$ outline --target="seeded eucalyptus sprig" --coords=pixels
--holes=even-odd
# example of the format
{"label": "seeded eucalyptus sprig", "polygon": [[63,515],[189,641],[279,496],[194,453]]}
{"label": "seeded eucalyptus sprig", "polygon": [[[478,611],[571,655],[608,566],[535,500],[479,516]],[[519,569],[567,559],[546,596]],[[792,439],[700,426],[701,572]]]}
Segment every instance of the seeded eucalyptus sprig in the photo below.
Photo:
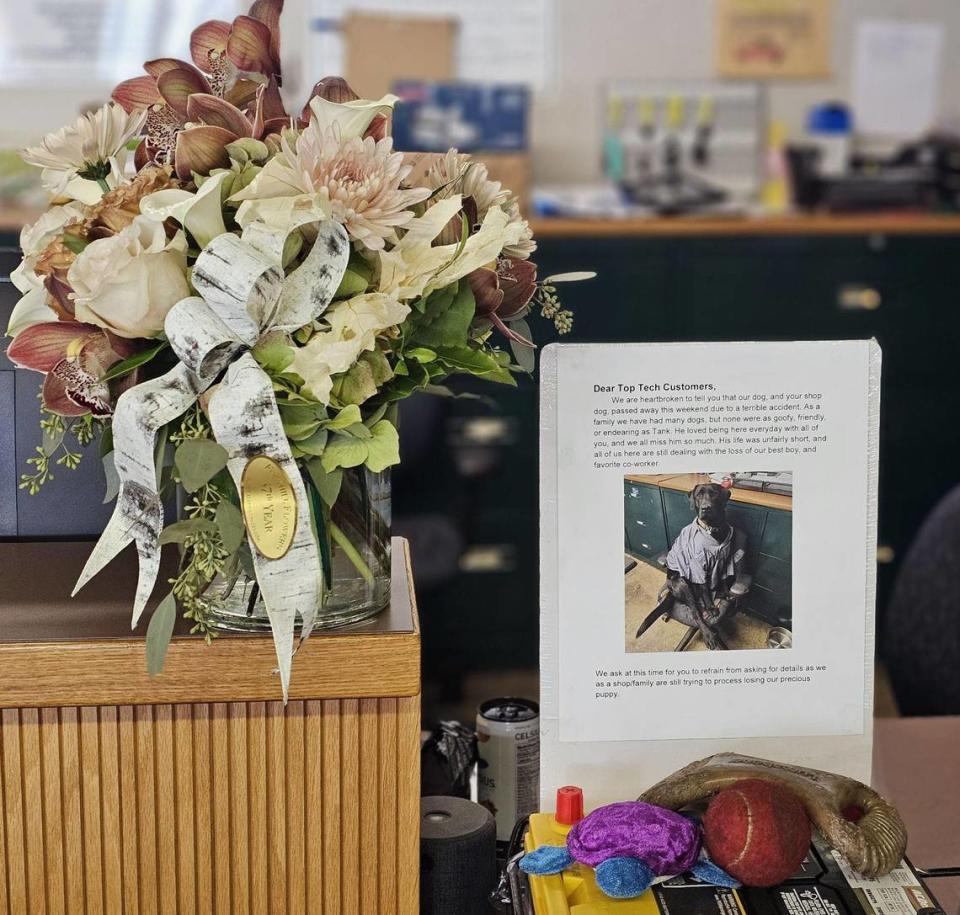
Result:
{"label": "seeded eucalyptus sprig", "polygon": [[19,488],[27,490],[30,495],[36,495],[44,484],[53,479],[52,464],[74,471],[79,465],[83,456],[81,451],[73,451],[68,445],[68,434],[73,437],[81,448],[86,448],[96,436],[96,422],[92,414],[87,414],[67,423],[64,417],[42,409],[43,417],[40,422],[43,438],[42,443],[36,447],[36,454],[25,461],[36,469],[34,473],[22,473]]}

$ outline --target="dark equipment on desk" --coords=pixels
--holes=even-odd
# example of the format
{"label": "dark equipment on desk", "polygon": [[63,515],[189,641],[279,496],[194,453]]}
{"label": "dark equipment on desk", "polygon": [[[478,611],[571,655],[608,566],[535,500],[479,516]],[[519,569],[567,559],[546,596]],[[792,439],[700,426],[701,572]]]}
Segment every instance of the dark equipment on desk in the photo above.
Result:
{"label": "dark equipment on desk", "polygon": [[804,209],[823,208],[833,212],[849,212],[900,209],[937,209],[960,210],[960,138],[949,133],[933,134],[901,148],[891,156],[885,158],[853,156],[848,173],[835,177],[822,175],[819,167],[820,151],[813,146],[795,145],[788,148],[788,159],[795,204]]}
{"label": "dark equipment on desk", "polygon": [[421,801],[421,862],[420,915],[490,915],[489,899],[497,880],[496,851],[496,828],[494,818],[486,808],[467,800],[450,797],[423,797]]}

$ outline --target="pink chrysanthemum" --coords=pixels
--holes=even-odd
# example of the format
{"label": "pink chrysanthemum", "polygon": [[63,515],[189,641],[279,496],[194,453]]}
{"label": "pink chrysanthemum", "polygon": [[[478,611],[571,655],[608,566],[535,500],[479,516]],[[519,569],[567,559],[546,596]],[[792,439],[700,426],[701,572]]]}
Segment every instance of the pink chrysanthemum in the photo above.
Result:
{"label": "pink chrysanthemum", "polygon": [[403,154],[392,152],[392,139],[388,137],[377,141],[371,138],[354,137],[340,142],[335,126],[322,132],[309,126],[298,138],[294,150],[285,142],[284,153],[300,187],[307,193],[316,193],[330,202],[332,216],[343,224],[350,236],[370,249],[379,250],[397,227],[403,226],[415,215],[409,208],[429,196],[430,190],[426,188],[403,189],[401,185],[411,168],[403,164]]}

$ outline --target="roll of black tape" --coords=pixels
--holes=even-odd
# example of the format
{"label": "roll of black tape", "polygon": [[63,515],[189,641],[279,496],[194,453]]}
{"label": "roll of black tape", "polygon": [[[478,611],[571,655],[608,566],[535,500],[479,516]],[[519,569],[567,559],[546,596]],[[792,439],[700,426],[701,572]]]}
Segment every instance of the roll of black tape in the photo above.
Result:
{"label": "roll of black tape", "polygon": [[496,828],[494,818],[486,808],[467,800],[454,797],[426,797],[421,799],[421,915],[491,915],[489,895],[496,885]]}

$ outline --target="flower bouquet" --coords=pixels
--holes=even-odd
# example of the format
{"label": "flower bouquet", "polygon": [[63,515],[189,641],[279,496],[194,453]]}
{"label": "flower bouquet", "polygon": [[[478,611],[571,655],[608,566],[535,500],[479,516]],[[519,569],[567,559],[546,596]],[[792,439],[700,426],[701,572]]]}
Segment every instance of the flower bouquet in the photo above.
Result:
{"label": "flower bouquet", "polygon": [[[360,100],[340,78],[323,79],[299,113],[288,114],[280,95],[279,26],[282,0],[256,0],[247,16],[203,24],[191,34],[190,62],[163,58],[145,63],[146,74],[117,85],[111,102],[23,152],[53,196],[52,207],[22,233],[23,260],[12,278],[23,294],[10,319],[8,356],[18,365],[42,373],[43,441],[20,485],[34,492],[51,477],[54,466],[76,467],[82,447],[97,438],[115,508],[76,585],[80,588],[131,542],[137,547],[140,571],[132,618],[135,627],[157,583],[162,545],[178,544],[181,562],[147,628],[147,659],[151,671],[160,670],[178,610],[208,639],[218,628],[270,625],[286,696],[297,624],[304,639],[313,628],[359,618],[384,606],[389,578],[388,467],[398,462],[397,402],[416,392],[446,393],[445,378],[464,373],[506,385],[534,365],[529,315],[535,310],[565,333],[572,316],[559,306],[554,283],[590,274],[569,274],[537,281],[532,234],[513,196],[464,154],[413,157],[394,151],[387,131],[395,97]],[[174,499],[181,504],[170,524],[164,511]]]}

